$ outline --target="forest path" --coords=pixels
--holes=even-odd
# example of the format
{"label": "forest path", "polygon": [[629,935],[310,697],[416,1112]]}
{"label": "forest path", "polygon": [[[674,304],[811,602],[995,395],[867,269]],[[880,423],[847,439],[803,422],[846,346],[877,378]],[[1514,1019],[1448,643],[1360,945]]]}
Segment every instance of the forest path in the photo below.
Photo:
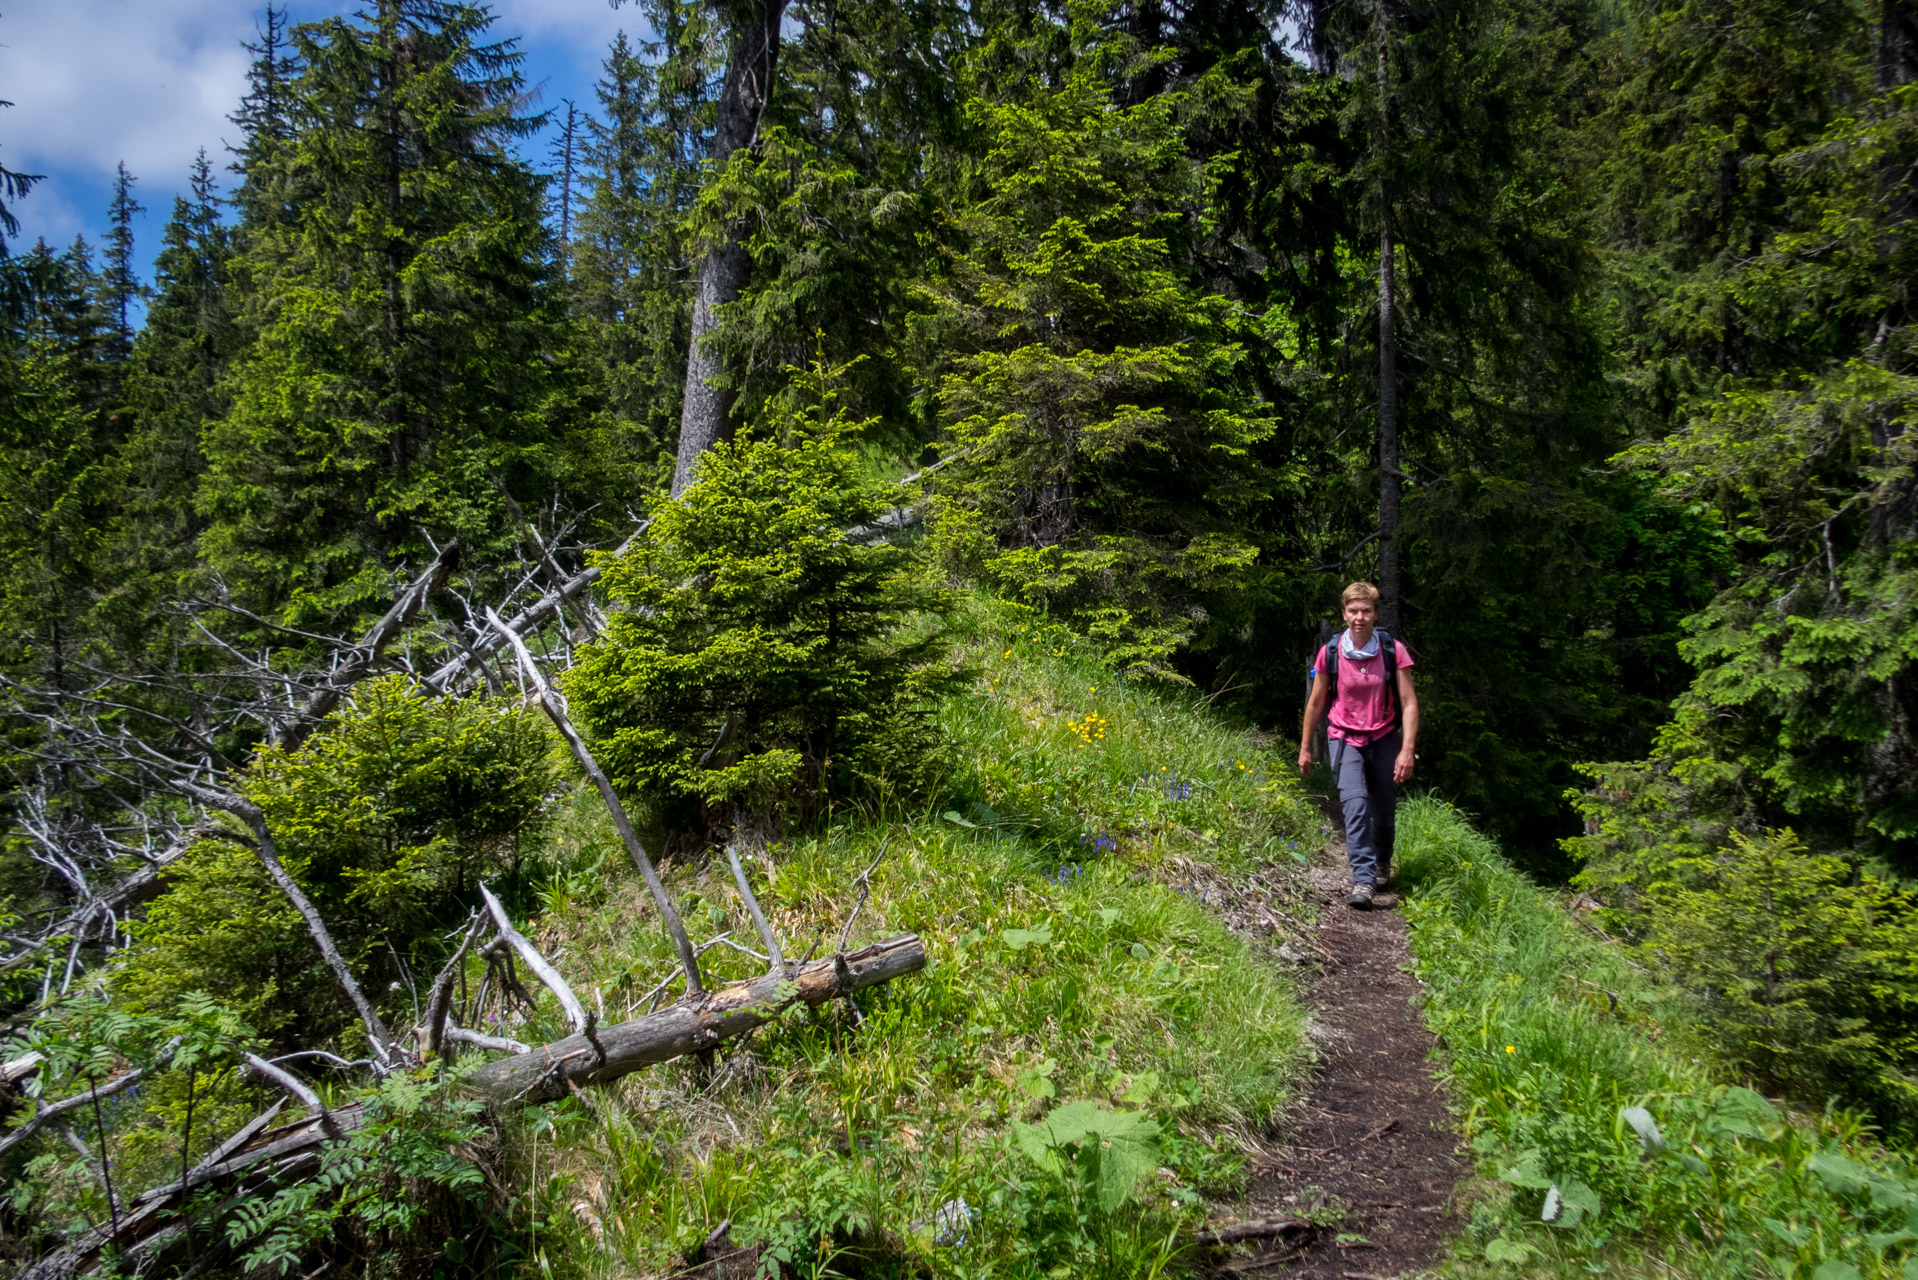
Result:
{"label": "forest path", "polygon": [[1256,1164],[1254,1181],[1235,1214],[1240,1222],[1312,1217],[1321,1228],[1250,1246],[1220,1258],[1214,1275],[1378,1280],[1425,1271],[1461,1224],[1454,1190],[1468,1171],[1453,1118],[1428,1057],[1435,1042],[1412,1004],[1418,985],[1409,970],[1408,928],[1396,894],[1382,894],[1371,912],[1355,912],[1345,904],[1350,882],[1340,847],[1303,875],[1318,911],[1316,941],[1325,958],[1321,977],[1307,985],[1319,1058],[1304,1096],[1293,1108],[1276,1146]]}

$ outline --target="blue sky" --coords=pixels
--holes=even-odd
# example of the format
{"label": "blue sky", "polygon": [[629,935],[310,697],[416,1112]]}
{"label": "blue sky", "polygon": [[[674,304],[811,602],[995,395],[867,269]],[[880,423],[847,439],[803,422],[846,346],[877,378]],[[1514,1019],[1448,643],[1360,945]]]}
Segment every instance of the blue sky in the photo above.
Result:
{"label": "blue sky", "polygon": [[[22,247],[41,237],[61,245],[80,232],[98,244],[116,165],[123,159],[137,179],[136,196],[148,209],[135,226],[140,261],[150,263],[175,194],[183,189],[194,154],[201,146],[224,171],[225,143],[238,135],[226,118],[243,92],[248,54],[241,48],[264,13],[264,0],[0,0],[0,96],[16,104],[0,112],[0,161],[10,168],[47,176],[17,207]],[[550,107],[569,97],[587,105],[607,47],[622,26],[640,37],[643,22],[630,4],[616,11],[604,0],[496,0],[497,35],[520,37],[529,83],[541,90],[541,106]],[[343,11],[347,4],[291,0],[287,7],[295,21]]]}

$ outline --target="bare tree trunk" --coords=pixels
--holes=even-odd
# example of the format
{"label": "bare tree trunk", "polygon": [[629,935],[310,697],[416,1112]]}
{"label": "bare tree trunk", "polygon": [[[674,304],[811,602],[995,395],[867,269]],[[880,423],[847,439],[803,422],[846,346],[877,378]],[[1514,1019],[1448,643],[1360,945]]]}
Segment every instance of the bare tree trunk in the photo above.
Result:
{"label": "bare tree trunk", "polygon": [[1385,150],[1388,138],[1389,80],[1385,0],[1377,0],[1377,85],[1379,97],[1378,154],[1380,173],[1379,338],[1380,369],[1378,434],[1380,487],[1379,518],[1379,624],[1391,632],[1399,628],[1401,590],[1399,548],[1401,481],[1396,345],[1396,311],[1393,235],[1384,175]]}
{"label": "bare tree trunk", "polygon": [[[730,434],[731,395],[711,383],[724,370],[711,338],[718,326],[716,308],[736,300],[750,277],[751,260],[737,231],[729,231],[727,239],[699,262],[673,492],[677,497],[692,483],[698,459],[708,449]],[[779,31],[787,0],[761,0],[751,18],[737,30],[717,107],[713,158],[722,165],[754,140],[772,87],[779,47]]]}
{"label": "bare tree trunk", "polygon": [[1879,91],[1884,92],[1909,83],[1918,78],[1918,12],[1909,0],[1887,0],[1882,9],[1877,56],[1877,79]]}
{"label": "bare tree trunk", "polygon": [[790,976],[773,972],[753,981],[688,998],[655,1013],[599,1029],[596,1034],[576,1034],[524,1054],[493,1061],[478,1069],[466,1082],[467,1088],[497,1104],[550,1100],[564,1096],[571,1087],[614,1079],[650,1065],[708,1049],[773,1020],[794,1003],[818,1005],[923,969],[927,957],[920,937],[908,934],[805,964]]}

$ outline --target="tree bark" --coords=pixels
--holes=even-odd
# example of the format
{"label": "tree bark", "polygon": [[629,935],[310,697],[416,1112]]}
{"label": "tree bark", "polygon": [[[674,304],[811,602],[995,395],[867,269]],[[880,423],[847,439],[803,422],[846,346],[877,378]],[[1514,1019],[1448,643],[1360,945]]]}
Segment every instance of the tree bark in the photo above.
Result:
{"label": "tree bark", "polygon": [[1909,0],[1886,0],[1882,11],[1877,56],[1877,79],[1879,91],[1884,92],[1918,80],[1918,8]]}
{"label": "tree bark", "polygon": [[1379,99],[1377,158],[1380,168],[1379,341],[1379,401],[1378,434],[1380,489],[1379,514],[1379,624],[1391,632],[1399,629],[1401,587],[1399,545],[1401,483],[1396,344],[1396,315],[1394,245],[1384,165],[1388,138],[1389,76],[1385,0],[1377,0],[1377,84]]}
{"label": "tree bark", "polygon": [[[711,384],[723,371],[720,355],[711,339],[718,326],[717,308],[738,299],[750,277],[751,261],[739,231],[730,229],[725,240],[699,263],[682,408],[682,420],[672,492],[676,498],[692,483],[700,455],[730,434],[731,394]],[[779,31],[787,0],[760,0],[751,16],[736,32],[718,103],[713,158],[722,167],[735,153],[753,143],[772,87],[779,48]]]}
{"label": "tree bark", "polygon": [[817,1005],[922,969],[926,960],[924,945],[918,935],[907,934],[851,952],[814,961],[800,968],[790,979],[774,973],[687,1000],[633,1020],[599,1029],[594,1036],[573,1035],[532,1052],[489,1063],[468,1079],[467,1088],[499,1105],[545,1101],[564,1096],[571,1086],[605,1082],[647,1066],[710,1048],[773,1020],[795,1003]]}

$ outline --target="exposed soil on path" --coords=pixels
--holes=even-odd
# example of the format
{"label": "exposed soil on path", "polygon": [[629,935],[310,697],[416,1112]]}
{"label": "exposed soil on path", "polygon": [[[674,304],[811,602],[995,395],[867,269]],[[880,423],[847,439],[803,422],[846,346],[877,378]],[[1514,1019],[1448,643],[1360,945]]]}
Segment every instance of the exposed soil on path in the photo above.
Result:
{"label": "exposed soil on path", "polygon": [[1418,985],[1409,972],[1408,930],[1394,894],[1381,895],[1371,912],[1353,912],[1345,903],[1350,882],[1339,856],[1340,867],[1318,866],[1304,874],[1320,916],[1315,938],[1323,974],[1307,986],[1320,1060],[1277,1145],[1260,1161],[1252,1187],[1231,1220],[1240,1224],[1310,1221],[1315,1225],[1235,1244],[1217,1255],[1215,1275],[1373,1280],[1417,1274],[1430,1268],[1444,1241],[1462,1227],[1453,1192],[1467,1171],[1453,1119],[1427,1058],[1434,1043],[1412,1003]]}

